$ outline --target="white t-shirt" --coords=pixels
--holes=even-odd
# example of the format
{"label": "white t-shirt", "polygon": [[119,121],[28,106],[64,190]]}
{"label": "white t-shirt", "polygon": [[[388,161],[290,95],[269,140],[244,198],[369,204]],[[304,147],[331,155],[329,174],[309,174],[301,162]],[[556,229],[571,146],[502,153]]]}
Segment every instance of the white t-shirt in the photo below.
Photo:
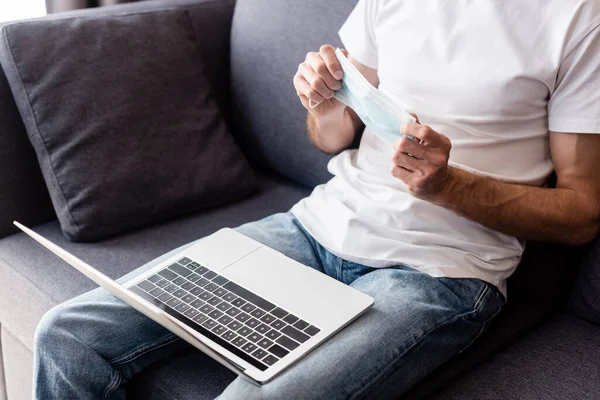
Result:
{"label": "white t-shirt", "polygon": [[[421,121],[449,137],[453,145],[449,161],[454,166],[509,182],[542,186],[553,170],[549,147],[549,132],[600,133],[600,1],[592,0],[430,0],[360,0],[339,33],[343,43],[353,57],[366,66],[377,69],[381,88],[392,94],[403,109],[417,113]],[[514,237],[497,232],[442,208],[412,197],[403,183],[390,174],[392,148],[366,128],[358,150],[346,150],[331,160],[327,169],[336,176],[326,184],[317,187],[310,196],[294,206],[292,212],[315,239],[334,254],[345,259],[375,267],[405,264],[434,276],[478,278],[493,284],[506,294],[505,281],[515,270],[524,249],[524,242]]]}

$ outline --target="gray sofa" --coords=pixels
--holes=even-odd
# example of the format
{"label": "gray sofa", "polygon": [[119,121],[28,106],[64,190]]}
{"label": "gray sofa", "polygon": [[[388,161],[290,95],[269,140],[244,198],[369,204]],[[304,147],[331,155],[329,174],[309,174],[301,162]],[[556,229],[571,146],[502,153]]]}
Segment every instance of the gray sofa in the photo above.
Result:
{"label": "gray sofa", "polygon": [[[132,10],[183,7],[190,11],[205,69],[222,112],[258,176],[258,191],[249,198],[226,206],[174,219],[93,243],[70,243],[61,232],[34,153],[4,74],[0,74],[0,400],[30,399],[32,379],[32,350],[35,327],[44,313],[55,305],[94,288],[93,283],[18,232],[10,223],[15,219],[25,223],[93,265],[112,278],[118,278],[167,251],[226,226],[231,227],[288,209],[316,185],[330,179],[326,166],[329,157],[312,148],[305,135],[305,112],[297,100],[290,81],[305,53],[324,43],[340,44],[335,33],[357,0],[237,0],[160,0],[75,12],[69,15],[110,14]],[[521,266],[509,282],[509,304],[475,344],[433,373],[402,398],[414,399],[600,399],[600,243],[597,239],[592,245],[576,248],[530,242]],[[235,376],[199,352],[178,354],[141,374],[128,384],[129,397],[143,399],[213,399]]]}

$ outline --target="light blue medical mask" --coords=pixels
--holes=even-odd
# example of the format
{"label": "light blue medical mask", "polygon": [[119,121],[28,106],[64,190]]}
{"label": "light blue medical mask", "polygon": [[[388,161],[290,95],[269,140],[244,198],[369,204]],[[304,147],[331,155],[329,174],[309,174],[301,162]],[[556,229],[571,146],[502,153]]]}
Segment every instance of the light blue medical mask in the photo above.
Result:
{"label": "light blue medical mask", "polygon": [[[382,139],[391,144],[404,135],[400,131],[401,126],[406,123],[412,122],[416,122],[416,119],[396,105],[394,101],[384,93],[371,85],[352,63],[346,58],[338,47],[335,53],[344,73],[342,80],[342,88],[335,92],[334,97],[354,110],[368,128]],[[415,137],[408,136],[410,140],[415,140]]]}

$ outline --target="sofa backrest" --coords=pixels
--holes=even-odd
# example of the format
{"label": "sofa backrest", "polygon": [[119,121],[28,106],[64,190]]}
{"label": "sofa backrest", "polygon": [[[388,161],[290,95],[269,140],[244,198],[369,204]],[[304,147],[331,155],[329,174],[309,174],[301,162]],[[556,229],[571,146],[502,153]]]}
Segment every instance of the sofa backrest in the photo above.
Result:
{"label": "sofa backrest", "polygon": [[252,162],[267,167],[288,178],[305,185],[312,186],[329,180],[331,176],[326,169],[326,164],[330,157],[317,150],[308,140],[306,128],[306,112],[297,97],[292,81],[298,66],[309,51],[317,51],[322,44],[341,45],[337,32],[358,0],[276,0],[237,0],[232,26],[231,47],[231,88],[234,116],[233,121],[234,133]]}

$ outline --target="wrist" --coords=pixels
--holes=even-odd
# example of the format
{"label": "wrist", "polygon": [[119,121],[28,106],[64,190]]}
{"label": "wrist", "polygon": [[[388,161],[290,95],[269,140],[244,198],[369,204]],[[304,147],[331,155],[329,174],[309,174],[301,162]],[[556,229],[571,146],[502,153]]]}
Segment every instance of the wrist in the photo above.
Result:
{"label": "wrist", "polygon": [[457,196],[461,196],[465,195],[465,189],[468,185],[471,178],[471,174],[458,168],[452,166],[448,166],[448,174],[445,182],[440,191],[436,193],[430,201],[432,203],[442,207],[451,209],[456,200]]}

